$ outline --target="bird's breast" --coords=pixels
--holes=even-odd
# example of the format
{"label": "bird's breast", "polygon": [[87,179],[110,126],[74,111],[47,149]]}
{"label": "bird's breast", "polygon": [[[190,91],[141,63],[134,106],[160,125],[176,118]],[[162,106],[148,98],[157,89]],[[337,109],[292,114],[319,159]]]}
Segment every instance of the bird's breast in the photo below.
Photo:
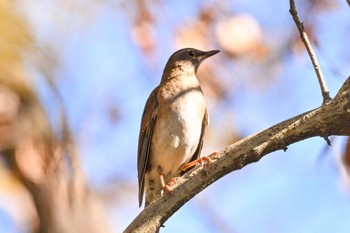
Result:
{"label": "bird's breast", "polygon": [[184,94],[170,103],[166,106],[164,106],[164,112],[160,111],[159,115],[159,119],[164,119],[160,121],[160,128],[163,133],[164,138],[168,138],[172,146],[176,148],[181,146],[186,147],[196,146],[197,141],[199,140],[205,108],[205,104],[202,92],[193,91],[193,92],[184,93]]}
{"label": "bird's breast", "polygon": [[[192,82],[179,83],[170,87],[163,87],[164,89],[160,88],[158,96],[159,105],[158,108],[158,115],[152,145],[153,157],[166,171],[168,166],[174,166],[169,168],[170,170],[175,168],[179,169],[181,165],[188,162],[193,155],[199,143],[202,127],[202,123],[205,111],[205,100],[197,79]],[[162,91],[166,91],[166,95],[161,95]]]}

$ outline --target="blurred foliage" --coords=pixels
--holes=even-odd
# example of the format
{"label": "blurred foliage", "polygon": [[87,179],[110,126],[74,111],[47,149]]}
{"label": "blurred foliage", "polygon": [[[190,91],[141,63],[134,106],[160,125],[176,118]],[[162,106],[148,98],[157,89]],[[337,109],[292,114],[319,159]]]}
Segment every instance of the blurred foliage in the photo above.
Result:
{"label": "blurred foliage", "polygon": [[[29,47],[32,42],[32,38],[24,21],[14,13],[15,9],[14,1],[0,0],[0,93],[0,141],[1,155],[4,155],[4,150],[11,149],[21,140],[28,137],[30,135],[34,135],[41,131],[40,127],[32,128],[34,122],[43,122],[41,114],[43,113],[39,108],[35,94],[29,81],[26,77],[25,70],[22,60],[24,50]],[[0,192],[4,194],[13,201],[6,204],[1,202],[1,208],[4,208],[21,228],[18,228],[23,231],[36,228],[37,220],[36,212],[30,196],[28,192],[19,181],[14,171],[10,170],[10,166],[4,160],[0,160]],[[36,125],[42,125],[41,123]]]}
{"label": "blurred foliage", "polygon": [[[11,1],[1,0],[0,3],[0,47],[1,51],[0,56],[0,65],[4,66],[14,66],[13,70],[18,70],[21,63],[21,54],[19,50],[27,46],[32,40],[32,39],[23,21],[18,16],[14,15],[14,6]],[[9,71],[12,68],[8,67]]]}

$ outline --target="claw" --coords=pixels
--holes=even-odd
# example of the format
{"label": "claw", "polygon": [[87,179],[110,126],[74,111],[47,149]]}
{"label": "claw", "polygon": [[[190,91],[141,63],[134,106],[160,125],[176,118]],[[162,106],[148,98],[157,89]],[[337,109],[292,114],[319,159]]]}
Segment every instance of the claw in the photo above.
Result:
{"label": "claw", "polygon": [[164,176],[161,172],[159,175],[160,175],[160,180],[162,185],[161,196],[163,196],[165,191],[171,194],[172,194],[172,189],[171,191],[170,186],[176,181],[176,177],[173,177],[169,182],[167,185],[165,185]]}

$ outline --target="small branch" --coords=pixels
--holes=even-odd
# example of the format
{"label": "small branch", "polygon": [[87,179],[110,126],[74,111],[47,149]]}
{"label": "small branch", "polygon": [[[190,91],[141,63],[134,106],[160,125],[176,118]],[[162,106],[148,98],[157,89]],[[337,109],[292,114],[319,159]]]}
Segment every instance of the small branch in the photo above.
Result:
{"label": "small branch", "polygon": [[139,214],[129,226],[125,229],[124,233],[149,232],[154,232],[173,214],[183,205],[197,194],[220,178],[233,171],[238,170],[249,164],[259,161],[262,157],[277,150],[283,150],[289,145],[302,140],[313,137],[318,136],[325,138],[331,135],[350,135],[350,76],[333,100],[327,102],[320,107],[287,120],[280,123],[256,134],[243,139],[229,146],[220,152],[214,154],[210,157],[213,161],[210,165],[196,168],[181,177],[171,187],[173,196],[167,193],[153,202]]}
{"label": "small branch", "polygon": [[304,44],[306,48],[312,63],[318,79],[320,86],[323,98],[323,102],[324,104],[328,102],[331,99],[329,93],[326,83],[323,77],[322,71],[312,47],[307,34],[305,31],[303,23],[300,20],[298,16],[298,12],[295,5],[295,1],[294,0],[290,0],[290,9],[289,11],[292,16],[295,23],[299,31],[301,39]]}

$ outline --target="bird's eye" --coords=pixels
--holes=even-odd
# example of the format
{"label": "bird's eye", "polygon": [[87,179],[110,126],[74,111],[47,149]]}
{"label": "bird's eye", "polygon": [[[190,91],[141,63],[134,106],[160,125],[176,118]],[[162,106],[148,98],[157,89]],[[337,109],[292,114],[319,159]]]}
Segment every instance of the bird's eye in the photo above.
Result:
{"label": "bird's eye", "polygon": [[188,55],[193,58],[195,57],[195,52],[191,50],[188,52]]}

